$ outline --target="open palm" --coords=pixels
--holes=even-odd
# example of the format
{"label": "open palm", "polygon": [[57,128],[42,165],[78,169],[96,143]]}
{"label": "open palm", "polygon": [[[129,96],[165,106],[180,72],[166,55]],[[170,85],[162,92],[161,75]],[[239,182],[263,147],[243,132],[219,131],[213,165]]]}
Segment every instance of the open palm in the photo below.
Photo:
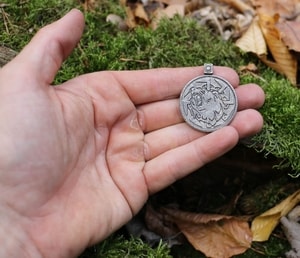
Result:
{"label": "open palm", "polygon": [[239,101],[239,111],[231,125],[210,134],[198,132],[184,123],[179,111],[178,95],[186,82],[203,72],[201,67],[121,72],[99,72],[80,76],[56,87],[50,86],[61,64],[75,46],[80,38],[84,24],[80,11],[73,10],[61,20],[42,29],[26,48],[9,64],[0,71],[0,140],[1,144],[0,157],[0,199],[1,219],[9,224],[13,236],[30,256],[55,257],[71,257],[77,255],[87,246],[101,240],[128,221],[143,206],[149,195],[159,190],[221,155],[233,147],[239,139],[257,132],[261,129],[262,119],[258,112],[252,109],[262,105],[264,98],[262,90],[257,85],[248,85],[238,88],[238,77],[234,71],[228,68],[216,67],[215,73],[226,78],[235,86]]}

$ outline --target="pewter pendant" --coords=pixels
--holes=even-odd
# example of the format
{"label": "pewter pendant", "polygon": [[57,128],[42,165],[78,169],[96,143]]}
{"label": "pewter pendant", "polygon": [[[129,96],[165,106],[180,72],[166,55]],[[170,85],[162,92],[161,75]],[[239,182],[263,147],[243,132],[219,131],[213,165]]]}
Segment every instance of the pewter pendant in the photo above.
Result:
{"label": "pewter pendant", "polygon": [[237,111],[237,97],[234,89],[228,81],[221,77],[213,75],[213,64],[204,64],[204,75],[195,78],[186,84],[181,93],[180,98],[180,110],[185,121],[191,126],[199,131],[208,132],[212,132],[229,124],[234,117]]}

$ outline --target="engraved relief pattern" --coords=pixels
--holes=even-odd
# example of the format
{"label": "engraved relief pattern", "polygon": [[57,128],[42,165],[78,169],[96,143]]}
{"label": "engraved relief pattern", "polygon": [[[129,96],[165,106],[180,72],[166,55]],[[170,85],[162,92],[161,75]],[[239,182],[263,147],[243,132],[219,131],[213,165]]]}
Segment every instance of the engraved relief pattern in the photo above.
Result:
{"label": "engraved relief pattern", "polygon": [[230,84],[225,80],[217,76],[200,76],[188,83],[183,90],[181,94],[180,108],[183,116],[187,123],[189,123],[192,127],[205,132],[210,132],[218,129],[230,123],[237,111],[237,98],[234,90]]}

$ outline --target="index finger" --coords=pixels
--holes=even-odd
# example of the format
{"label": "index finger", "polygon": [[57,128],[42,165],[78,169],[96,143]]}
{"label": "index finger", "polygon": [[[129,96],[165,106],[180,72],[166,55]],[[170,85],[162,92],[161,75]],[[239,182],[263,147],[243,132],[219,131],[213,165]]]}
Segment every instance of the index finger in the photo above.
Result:
{"label": "index finger", "polygon": [[[141,104],[178,97],[183,87],[192,79],[203,74],[203,66],[199,67],[177,68],[161,68],[148,70],[132,71],[124,71],[112,72],[113,75],[124,88],[131,99],[136,104]],[[222,67],[214,66],[214,74],[222,77],[232,84],[233,88],[239,86],[239,78],[237,74],[233,69],[226,67]]]}

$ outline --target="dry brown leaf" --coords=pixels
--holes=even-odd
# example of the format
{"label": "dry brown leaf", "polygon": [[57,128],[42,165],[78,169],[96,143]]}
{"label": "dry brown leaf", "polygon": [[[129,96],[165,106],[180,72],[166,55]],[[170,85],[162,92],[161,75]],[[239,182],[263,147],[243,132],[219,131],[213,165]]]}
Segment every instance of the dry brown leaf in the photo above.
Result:
{"label": "dry brown leaf", "polygon": [[249,63],[245,66],[243,66],[239,67],[239,71],[244,72],[249,72],[256,73],[258,70],[257,66],[253,63]]}
{"label": "dry brown leaf", "polygon": [[[277,67],[276,68],[277,72],[283,74],[290,80],[293,85],[296,85],[297,65],[297,59],[291,54],[289,50],[281,39],[280,33],[276,27],[276,24],[279,18],[278,15],[271,16],[263,14],[259,14],[259,23],[261,28],[268,47],[276,63],[277,64],[273,64],[273,68]],[[269,64],[273,61],[268,61],[264,56],[261,60]]]}
{"label": "dry brown leaf", "polygon": [[150,21],[148,16],[145,10],[143,5],[141,4],[137,4],[136,9],[135,7],[134,13],[136,17],[142,19],[148,23],[150,22],[148,21]]}
{"label": "dry brown leaf", "polygon": [[183,17],[185,13],[185,5],[175,4],[174,5],[170,5],[168,6],[164,9],[158,9],[154,12],[153,16],[154,16],[151,23],[151,27],[154,29],[156,29],[161,19],[165,17],[167,18],[171,18],[175,16],[176,15]]}
{"label": "dry brown leaf", "polygon": [[98,3],[94,0],[83,0],[85,1],[81,1],[81,5],[83,6],[84,11],[94,11],[97,6],[100,3]]}
{"label": "dry brown leaf", "polygon": [[176,4],[172,4],[174,5],[170,5],[164,9],[161,9],[160,14],[160,15],[165,16],[169,18],[171,18],[175,16],[176,15],[181,15],[179,16],[183,17],[185,13],[185,7],[184,5]]}
{"label": "dry brown leaf", "polygon": [[126,7],[126,23],[129,28],[134,28],[139,25],[141,24],[148,25],[150,22],[150,20],[147,13],[146,12],[142,3],[139,3],[127,5],[126,1],[125,3]]}
{"label": "dry brown leaf", "polygon": [[179,232],[179,230],[175,223],[170,220],[168,215],[167,217],[164,212],[163,213],[154,209],[149,203],[146,207],[145,214],[145,222],[147,226],[147,227],[150,231],[154,232],[159,235],[164,239],[176,236]]}
{"label": "dry brown leaf", "polygon": [[[165,17],[168,18],[172,18],[176,15],[178,15],[182,17],[188,13],[190,13],[197,9],[199,6],[199,1],[197,0],[157,0],[159,1],[155,2],[160,4],[160,8],[155,8],[149,15],[151,18],[151,26],[153,29],[157,28],[158,24],[161,19]],[[148,10],[152,8],[149,8],[149,2],[146,6],[147,10]],[[166,6],[163,8],[164,4]]]}
{"label": "dry brown leaf", "polygon": [[250,52],[254,53],[259,56],[262,55],[266,55],[267,53],[267,48],[265,40],[262,32],[257,19],[254,19],[251,24],[247,31],[243,34],[241,38],[240,38],[236,41],[236,45],[241,49],[246,52]]}
{"label": "dry brown leaf", "polygon": [[253,8],[242,0],[221,0],[221,2],[223,2],[231,6],[236,9],[242,13],[244,13],[248,12],[252,14],[253,16],[255,13],[255,12]]}
{"label": "dry brown leaf", "polygon": [[289,18],[293,17],[296,13],[297,7],[299,3],[299,0],[252,0],[253,5],[256,7],[258,15],[259,14],[264,14],[272,16],[276,14],[278,14],[283,18]]}
{"label": "dry brown leaf", "polygon": [[277,24],[276,27],[280,30],[283,42],[285,43],[290,50],[294,50],[295,51],[300,52],[300,40],[299,36],[300,26],[300,22],[298,21],[289,21],[285,20]]}
{"label": "dry brown leaf", "polygon": [[226,258],[243,253],[251,246],[252,238],[252,234],[249,228],[248,222],[239,218],[230,216],[211,214],[213,215],[205,214],[198,214],[169,209],[164,209],[165,212],[173,219],[175,223],[193,246],[196,249],[204,253],[207,257],[218,258]]}
{"label": "dry brown leaf", "polygon": [[251,230],[253,234],[253,241],[265,241],[269,239],[269,237],[274,229],[278,224],[280,220],[281,217],[286,216],[289,212],[291,210],[295,207],[300,200],[300,190],[298,190],[280,203],[271,209],[265,212],[254,219],[251,226]]}
{"label": "dry brown leaf", "polygon": [[196,0],[192,0],[188,2],[185,5],[185,14],[190,13],[191,13],[196,10],[200,7],[200,1]]}

